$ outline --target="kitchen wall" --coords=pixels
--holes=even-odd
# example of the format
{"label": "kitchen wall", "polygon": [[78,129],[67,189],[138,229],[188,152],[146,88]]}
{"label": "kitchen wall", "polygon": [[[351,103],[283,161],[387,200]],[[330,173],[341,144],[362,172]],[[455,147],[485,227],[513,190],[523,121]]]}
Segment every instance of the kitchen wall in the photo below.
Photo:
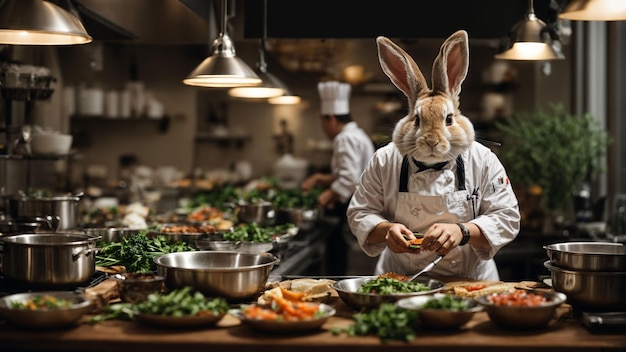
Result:
{"label": "kitchen wall", "polygon": [[[131,153],[137,156],[141,164],[153,167],[168,165],[190,174],[198,167],[204,171],[230,168],[235,161],[246,160],[252,164],[254,176],[273,174],[273,164],[279,159],[272,139],[279,129],[279,121],[285,118],[289,130],[295,137],[295,155],[309,161],[312,168],[327,167],[330,156],[329,151],[311,149],[312,142],[325,140],[319,121],[319,102],[316,87],[318,80],[332,78],[341,79],[342,68],[350,64],[364,65],[368,78],[367,84],[354,86],[350,109],[355,120],[369,133],[390,133],[394,123],[403,115],[403,110],[385,114],[375,109],[378,103],[390,97],[404,101],[404,97],[392,86],[379,67],[374,39],[345,39],[336,46],[338,51],[323,72],[291,72],[280,66],[277,57],[269,56],[269,69],[289,84],[291,89],[303,97],[303,103],[296,106],[276,106],[257,101],[251,102],[236,100],[227,96],[225,90],[190,87],[182,84],[182,79],[208,55],[208,47],[195,45],[136,45],[128,43],[95,43],[79,46],[56,48],[52,55],[47,48],[44,63],[39,55],[19,55],[27,60],[37,56],[39,64],[53,65],[59,78],[52,100],[36,104],[35,120],[76,132],[76,148],[82,156],[74,169],[74,177],[79,181],[84,168],[90,165],[103,165],[108,171],[108,180],[116,180],[119,173],[118,161],[121,155]],[[139,79],[144,82],[146,89],[164,104],[170,125],[166,132],[159,131],[159,122],[143,119],[111,120],[73,120],[62,109],[63,87],[98,87],[104,90],[122,90],[128,79],[132,60],[137,62]],[[525,62],[508,64],[507,69],[514,77],[515,89],[505,92],[511,109],[529,109],[555,101],[569,102],[569,59],[552,63],[550,75],[546,75],[542,64]],[[493,55],[495,48],[491,41],[471,40],[470,70],[461,94],[461,110],[478,125],[488,124],[494,117],[485,115],[484,95],[494,89],[485,79],[494,68]],[[443,39],[398,41],[415,58],[426,77],[430,77],[431,64]],[[211,130],[211,107],[218,107],[218,118],[226,120],[231,134],[250,136],[230,143],[211,140],[196,140],[196,134]],[[257,62],[258,40],[243,40],[236,43],[237,54],[252,66]],[[372,87],[383,87],[383,91],[373,91]]]}

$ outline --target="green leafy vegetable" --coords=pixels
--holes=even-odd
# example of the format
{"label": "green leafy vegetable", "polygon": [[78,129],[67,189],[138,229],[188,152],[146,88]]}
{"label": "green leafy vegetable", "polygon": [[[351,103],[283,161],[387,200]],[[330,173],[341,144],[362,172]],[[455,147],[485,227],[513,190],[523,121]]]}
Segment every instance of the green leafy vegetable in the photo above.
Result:
{"label": "green leafy vegetable", "polygon": [[233,231],[224,233],[223,236],[224,240],[229,241],[258,242],[264,243],[273,242],[274,236],[286,234],[290,229],[294,229],[295,227],[294,223],[289,223],[272,226],[260,226],[256,223],[252,223],[248,224],[240,224],[233,229]]}
{"label": "green leafy vegetable", "polygon": [[398,307],[391,303],[382,303],[378,308],[367,311],[362,311],[353,315],[355,323],[342,330],[335,329],[331,332],[336,335],[344,332],[350,336],[356,336],[377,335],[383,343],[392,340],[400,340],[408,342],[413,339],[418,328],[418,317],[417,312]]}
{"label": "green leafy vegetable", "polygon": [[429,290],[428,286],[419,282],[407,282],[385,277],[378,277],[378,278],[365,282],[356,292],[363,293],[389,294],[398,293],[407,293],[425,291]]}
{"label": "green leafy vegetable", "polygon": [[158,315],[179,317],[184,316],[198,316],[210,314],[215,315],[221,315],[226,313],[230,307],[224,298],[219,297],[210,299],[206,297],[198,291],[192,292],[192,288],[188,286],[181,289],[174,290],[165,295],[155,294],[150,294],[146,300],[137,304],[135,308],[138,313],[147,314],[154,314]]}
{"label": "green leafy vegetable", "polygon": [[456,297],[450,295],[446,295],[436,298],[432,298],[427,301],[421,308],[435,309],[457,311],[464,311],[468,309],[468,301],[460,297]]}

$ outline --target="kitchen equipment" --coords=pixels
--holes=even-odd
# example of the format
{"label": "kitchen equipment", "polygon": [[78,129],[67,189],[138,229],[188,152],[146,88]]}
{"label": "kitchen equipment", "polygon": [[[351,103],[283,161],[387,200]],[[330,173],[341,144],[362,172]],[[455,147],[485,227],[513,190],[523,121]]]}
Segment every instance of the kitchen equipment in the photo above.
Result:
{"label": "kitchen equipment", "polygon": [[69,286],[81,284],[89,280],[95,272],[95,245],[98,239],[82,234],[58,233],[32,233],[1,236],[0,241],[2,245],[2,270],[5,278],[11,280],[38,286]]}
{"label": "kitchen equipment", "polygon": [[438,263],[442,260],[445,255],[441,254],[442,255],[439,255],[430,263],[423,269],[421,271],[410,277],[408,281],[416,281],[417,278],[422,274],[428,272]]}
{"label": "kitchen equipment", "polygon": [[85,228],[84,231],[87,235],[94,237],[100,237],[100,241],[104,243],[119,242],[123,239],[139,233],[143,229],[134,229],[123,227],[106,227],[102,228]]}
{"label": "kitchen equipment", "polygon": [[[330,317],[335,315],[336,309],[326,304],[319,303],[319,309],[312,319],[292,320],[276,319],[272,320],[266,319],[251,319],[246,317],[244,310],[248,307],[257,306],[257,304],[249,305],[241,305],[241,309],[231,309],[229,313],[242,321],[246,325],[250,326],[254,330],[262,332],[277,333],[292,333],[316,330],[320,329],[322,326]],[[269,305],[258,305],[263,308],[269,308]]]}
{"label": "kitchen equipment", "polygon": [[263,253],[271,251],[274,247],[273,242],[252,242],[234,241],[216,240],[208,238],[200,238],[195,241],[196,247],[201,250],[216,250],[237,251],[249,253]]}
{"label": "kitchen equipment", "polygon": [[[442,293],[436,293],[431,295],[416,296],[402,299],[397,301],[396,305],[401,308],[415,311],[419,314],[418,322],[422,327],[432,329],[457,329],[471,320],[475,313],[483,310],[482,306],[477,303],[474,299],[470,298],[450,296]],[[440,301],[444,299],[456,300],[467,305],[467,309],[459,310],[454,310],[447,308],[430,308],[424,307],[430,300]]]}
{"label": "kitchen equipment", "polygon": [[273,203],[265,201],[253,204],[247,203],[240,203],[235,206],[235,211],[238,221],[248,224],[255,223],[261,226],[271,226],[275,224],[276,220],[276,211]]}
{"label": "kitchen equipment", "polygon": [[29,221],[36,218],[47,216],[59,216],[58,230],[72,230],[79,227],[79,204],[82,194],[76,195],[63,195],[47,197],[33,197],[22,194],[20,195],[7,197],[7,211],[11,218],[21,221]]}
{"label": "kitchen equipment", "polygon": [[613,271],[626,272],[626,246],[616,243],[594,242],[567,242],[563,243],[558,243],[542,246],[546,251],[552,265],[564,269],[586,271]]}
{"label": "kitchen equipment", "polygon": [[581,271],[564,269],[554,265],[549,260],[544,262],[544,266],[551,272],[551,283],[555,291],[566,294],[568,303],[575,307],[583,309],[604,310],[624,310],[626,307],[626,277],[626,271]]}
{"label": "kitchen equipment", "polygon": [[476,298],[476,301],[483,306],[492,322],[502,327],[512,329],[539,329],[547,327],[551,320],[555,318],[556,309],[569,297],[560,292],[543,292],[539,294],[544,296],[548,302],[535,306],[509,305],[500,305],[492,303],[489,299],[489,295],[480,296]]}
{"label": "kitchen equipment", "polygon": [[283,208],[277,210],[277,219],[281,220],[285,223],[292,223],[301,230],[306,231],[311,230],[317,223],[319,219],[322,211],[318,208],[307,209],[303,208]]}
{"label": "kitchen equipment", "polygon": [[375,276],[365,276],[367,277],[350,278],[337,281],[332,286],[338,293],[339,296],[344,302],[355,310],[360,310],[363,308],[369,309],[379,307],[381,303],[394,303],[401,299],[416,296],[433,294],[444,289],[444,282],[438,280],[420,277],[415,280],[428,286],[428,290],[408,293],[383,294],[365,293],[358,292],[362,285],[369,281],[378,278]]}
{"label": "kitchen equipment", "polygon": [[50,155],[64,155],[69,153],[73,138],[72,134],[67,134],[47,132],[41,132],[37,133],[32,133],[30,137],[30,147],[33,154]]}
{"label": "kitchen equipment", "polygon": [[157,273],[165,278],[165,284],[168,289],[180,289],[189,286],[209,296],[221,296],[228,300],[243,300],[253,298],[264,288],[271,270],[279,260],[273,255],[268,253],[256,254],[231,251],[190,251],[165,254],[155,257],[154,261],[157,267]]}
{"label": "kitchen equipment", "polygon": [[146,300],[150,294],[159,294],[162,290],[164,281],[164,277],[148,273],[120,273],[110,276],[116,281],[120,299],[124,302],[135,304]]}
{"label": "kitchen equipment", "polygon": [[[30,328],[57,328],[68,327],[76,324],[82,317],[93,309],[92,302],[82,294],[71,291],[44,291],[42,292],[30,292],[13,294],[0,298],[0,314],[13,324]],[[66,300],[72,302],[72,306],[68,307],[45,309],[13,308],[14,303],[24,303],[45,295],[54,297],[61,300]]]}

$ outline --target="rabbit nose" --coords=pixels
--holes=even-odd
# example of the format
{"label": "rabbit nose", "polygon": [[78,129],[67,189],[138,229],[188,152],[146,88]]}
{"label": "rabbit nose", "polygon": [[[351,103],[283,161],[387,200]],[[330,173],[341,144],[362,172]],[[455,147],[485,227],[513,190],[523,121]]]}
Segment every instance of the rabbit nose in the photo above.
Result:
{"label": "rabbit nose", "polygon": [[426,143],[430,146],[433,147],[439,144],[439,139],[434,136],[429,136],[425,138]]}

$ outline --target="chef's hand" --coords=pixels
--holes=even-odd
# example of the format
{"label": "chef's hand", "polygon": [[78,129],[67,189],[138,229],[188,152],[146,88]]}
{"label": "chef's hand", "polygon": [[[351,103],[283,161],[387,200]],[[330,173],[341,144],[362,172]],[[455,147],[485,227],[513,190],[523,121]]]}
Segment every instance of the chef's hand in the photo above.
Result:
{"label": "chef's hand", "polygon": [[385,236],[385,241],[387,246],[392,252],[397,253],[415,253],[407,247],[409,246],[408,240],[415,239],[412,231],[408,229],[405,225],[398,223],[392,223],[388,229]]}
{"label": "chef's hand", "polygon": [[457,247],[462,239],[463,235],[458,225],[451,223],[434,223],[424,234],[424,239],[421,245],[420,251],[435,251],[439,254],[446,254],[455,247]]}
{"label": "chef's hand", "polygon": [[302,182],[300,187],[302,191],[308,191],[317,186],[318,182],[319,175],[320,174],[316,173],[307,178]]}
{"label": "chef's hand", "polygon": [[335,202],[337,201],[338,197],[331,189],[326,189],[318,196],[317,201],[320,206],[333,210]]}

